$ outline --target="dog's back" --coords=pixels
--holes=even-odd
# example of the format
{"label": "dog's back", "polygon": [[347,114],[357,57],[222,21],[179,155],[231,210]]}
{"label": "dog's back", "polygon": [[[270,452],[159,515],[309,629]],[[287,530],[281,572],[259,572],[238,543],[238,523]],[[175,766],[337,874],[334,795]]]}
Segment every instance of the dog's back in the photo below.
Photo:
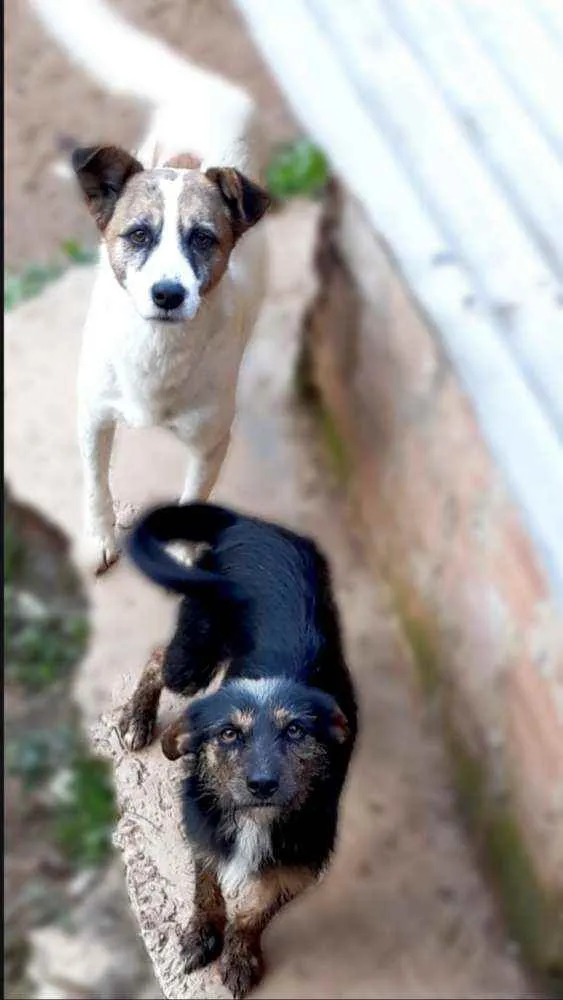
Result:
{"label": "dog's back", "polygon": [[[180,673],[187,653],[186,643],[216,643],[212,656],[217,662],[230,658],[229,677],[261,678],[283,676],[323,690],[334,697],[355,729],[356,712],[352,686],[344,659],[337,611],[334,603],[328,564],[313,541],[276,525],[207,503],[157,508],[142,519],[130,536],[129,549],[132,559],[146,575],[161,586],[184,595],[169,661]],[[166,553],[165,544],[178,540],[207,544],[207,549],[194,567],[183,566]],[[167,685],[182,690],[181,676],[177,685],[169,675]]]}

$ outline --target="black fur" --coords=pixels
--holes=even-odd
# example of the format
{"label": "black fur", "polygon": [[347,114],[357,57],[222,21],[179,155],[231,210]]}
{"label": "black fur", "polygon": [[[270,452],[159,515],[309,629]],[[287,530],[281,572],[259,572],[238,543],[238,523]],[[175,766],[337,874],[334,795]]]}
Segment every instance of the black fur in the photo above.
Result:
{"label": "black fur", "polygon": [[[196,504],[158,508],[142,518],[129,537],[129,554],[141,571],[160,586],[182,594],[176,628],[164,658],[164,683],[175,692],[191,695],[208,685],[220,661],[230,661],[227,673],[219,692],[193,701],[186,712],[187,753],[196,759],[202,742],[235,711],[253,709],[251,693],[237,681],[268,678],[275,682],[275,703],[304,723],[326,751],[327,766],[315,777],[310,793],[298,808],[280,809],[272,826],[272,866],[305,866],[317,875],[328,859],[335,840],[339,799],[357,733],[357,709],[352,681],[343,656],[339,622],[326,561],[312,541],[275,525],[209,504]],[[207,855],[227,860],[233,847],[232,813],[202,779],[196,767],[185,779],[184,812],[188,838]],[[194,568],[182,566],[166,553],[164,545],[177,539],[209,545]],[[331,729],[338,708],[345,718],[348,729],[344,738],[336,739]]]}

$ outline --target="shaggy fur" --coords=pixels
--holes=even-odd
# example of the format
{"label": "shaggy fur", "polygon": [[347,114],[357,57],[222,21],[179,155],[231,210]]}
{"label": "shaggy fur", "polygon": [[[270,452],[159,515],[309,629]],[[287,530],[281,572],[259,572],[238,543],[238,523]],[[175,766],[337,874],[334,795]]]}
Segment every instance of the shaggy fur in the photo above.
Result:
{"label": "shaggy fur", "polygon": [[[327,563],[313,542],[282,528],[211,505],[157,508],[138,523],[130,538],[130,554],[141,571],[160,586],[183,594],[176,629],[167,648],[154,653],[121,720],[121,730],[130,747],[138,749],[151,739],[162,687],[193,697],[185,713],[162,736],[163,752],[171,759],[185,758],[186,768],[183,797],[185,830],[194,850],[196,862],[195,916],[182,937],[188,969],[193,969],[221,956],[221,974],[236,998],[243,996],[262,976],[261,933],[277,911],[322,875],[335,844],[339,802],[357,732],[357,711],[352,681],[345,663]],[[167,554],[164,545],[179,540],[208,545],[195,567],[183,567]]]}

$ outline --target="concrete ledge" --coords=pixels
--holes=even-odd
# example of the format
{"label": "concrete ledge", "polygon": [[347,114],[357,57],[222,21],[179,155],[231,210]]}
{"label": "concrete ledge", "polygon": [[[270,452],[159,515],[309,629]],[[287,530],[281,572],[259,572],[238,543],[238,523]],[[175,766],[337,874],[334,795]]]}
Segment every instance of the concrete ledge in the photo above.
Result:
{"label": "concrete ledge", "polygon": [[[113,839],[124,860],[129,899],[158,981],[166,998],[195,997],[207,1000],[232,996],[222,985],[215,965],[186,976],[177,944],[177,932],[188,925],[191,916],[193,893],[193,866],[191,852],[182,831],[179,792],[183,767],[170,765],[163,758],[159,740],[139,754],[133,754],[123,746],[115,724],[117,716],[109,713],[93,731],[93,740],[98,753],[112,760],[119,809],[121,817]],[[181,699],[164,698],[158,724],[164,726],[185,707]],[[116,708],[125,702],[135,683],[129,676],[114,691]]]}
{"label": "concrete ledge", "polygon": [[492,867],[506,891],[507,912],[532,961],[560,976],[563,970],[563,624],[547,577],[521,521],[503,477],[485,445],[470,404],[434,332],[424,323],[406,288],[354,199],[334,189],[328,201],[317,256],[321,291],[309,314],[301,387],[312,391],[341,474],[347,476],[362,514],[371,555],[390,582],[396,606],[417,661],[424,688],[444,713],[460,792],[474,823],[491,847]]}

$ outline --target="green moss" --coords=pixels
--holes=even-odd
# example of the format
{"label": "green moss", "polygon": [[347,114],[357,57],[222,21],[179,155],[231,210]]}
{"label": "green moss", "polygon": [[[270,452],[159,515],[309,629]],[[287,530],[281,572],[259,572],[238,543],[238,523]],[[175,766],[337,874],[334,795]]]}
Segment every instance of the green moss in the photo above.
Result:
{"label": "green moss", "polygon": [[269,192],[276,200],[283,201],[295,196],[318,197],[326,186],[329,174],[328,163],[322,151],[309,140],[301,137],[295,142],[281,146],[274,154],[266,170],[266,181]]}
{"label": "green moss", "polygon": [[500,892],[508,928],[513,937],[521,946],[524,957],[531,966],[547,976],[550,981],[551,992],[558,996],[563,995],[563,899],[554,897],[539,883],[530,857],[510,808],[510,800],[496,800],[489,792],[485,766],[469,752],[450,726],[446,725],[447,741],[460,810],[483,853],[487,868]]}
{"label": "green moss", "polygon": [[301,351],[296,367],[294,379],[296,395],[298,399],[308,410],[316,423],[320,437],[325,448],[334,471],[340,482],[348,482],[351,477],[352,468],[349,454],[335,419],[318,390],[313,377],[309,350],[305,346]]}
{"label": "green moss", "polygon": [[13,583],[17,573],[20,572],[24,556],[23,546],[20,538],[12,523],[7,519],[4,524],[4,586],[7,587]]}
{"label": "green moss", "polygon": [[[486,765],[471,753],[454,728],[448,709],[447,698],[440,697],[440,709],[443,728],[459,809],[472,835],[482,852],[486,867],[499,891],[509,932],[521,947],[526,961],[548,979],[552,996],[563,996],[563,899],[551,897],[549,891],[540,885],[516,822],[512,815],[509,798],[500,800],[489,790]],[[440,659],[432,626],[410,613],[405,592],[396,582],[393,587],[396,608],[413,653],[423,691],[432,698],[443,695],[443,680],[440,670]]]}
{"label": "green moss", "polygon": [[314,379],[311,353],[310,346],[305,338],[302,344],[298,357],[294,376],[295,388],[298,399],[304,404],[316,406],[320,406],[320,395]]}
{"label": "green moss", "polygon": [[82,753],[72,763],[69,773],[67,794],[54,810],[54,821],[55,839],[64,856],[77,868],[89,867],[100,864],[110,855],[112,832],[117,816],[109,765],[105,762]]}
{"label": "green moss", "polygon": [[433,697],[439,693],[441,681],[437,652],[434,641],[425,625],[420,619],[403,612],[400,616],[404,631],[409,644],[413,652],[422,687],[426,695]]}
{"label": "green moss", "polygon": [[8,312],[23,302],[36,296],[46,287],[62,275],[70,264],[90,264],[96,259],[96,252],[90,249],[82,247],[77,241],[71,239],[63,242],[60,247],[61,252],[59,256],[51,262],[44,264],[29,264],[21,271],[16,273],[8,271],[4,271],[4,310]]}
{"label": "green moss", "polygon": [[84,616],[76,614],[53,614],[35,619],[28,619],[17,614],[14,597],[7,593],[5,612],[5,639],[6,677],[31,692],[41,690],[69,675],[85,651],[88,633],[88,624]]}
{"label": "green moss", "polygon": [[[41,819],[50,842],[54,842],[69,866],[90,867],[104,861],[109,854],[116,813],[110,768],[107,763],[91,756],[81,734],[79,717],[70,700],[68,682],[85,651],[88,635],[88,622],[76,575],[67,559],[64,544],[54,555],[52,530],[47,527],[44,536],[37,528],[37,517],[33,517],[29,528],[28,509],[9,500],[5,518],[5,558],[4,617],[6,679],[13,689],[21,716],[7,719],[6,770],[21,783],[22,797],[32,810],[34,801],[42,803]],[[33,721],[28,725],[17,721],[22,717]],[[48,794],[34,799],[34,793],[44,791]]]}
{"label": "green moss", "polygon": [[317,415],[320,432],[334,470],[340,482],[347,482],[351,475],[351,465],[348,452],[332,415],[326,407],[320,405],[317,409]]}

